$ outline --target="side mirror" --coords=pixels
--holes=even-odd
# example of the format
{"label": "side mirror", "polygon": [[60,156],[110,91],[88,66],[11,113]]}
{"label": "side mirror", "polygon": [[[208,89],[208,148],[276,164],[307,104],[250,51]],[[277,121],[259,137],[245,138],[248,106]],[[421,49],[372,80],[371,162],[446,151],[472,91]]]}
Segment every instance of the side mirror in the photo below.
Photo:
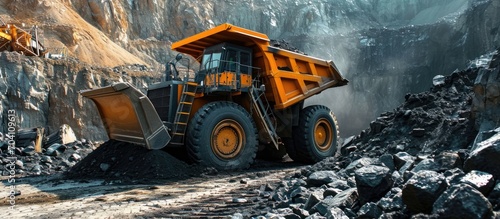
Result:
{"label": "side mirror", "polygon": [[175,60],[178,61],[182,59],[182,57],[183,59],[182,54],[180,54],[180,53],[176,55]]}

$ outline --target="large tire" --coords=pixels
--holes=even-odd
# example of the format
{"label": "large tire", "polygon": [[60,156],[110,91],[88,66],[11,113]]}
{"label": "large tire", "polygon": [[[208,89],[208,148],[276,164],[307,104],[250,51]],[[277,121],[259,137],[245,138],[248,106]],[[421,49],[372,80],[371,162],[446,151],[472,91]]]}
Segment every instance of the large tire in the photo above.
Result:
{"label": "large tire", "polygon": [[188,154],[192,160],[201,164],[223,170],[230,170],[247,168],[254,162],[258,148],[257,131],[255,124],[250,115],[244,108],[237,104],[232,102],[221,101],[209,103],[200,108],[189,123],[187,131],[187,148]]}
{"label": "large tire", "polygon": [[335,116],[331,110],[325,106],[319,105],[312,105],[301,110],[299,117],[299,125],[294,128],[294,139],[295,155],[291,158],[298,162],[308,163],[314,163],[335,155],[339,152],[338,140],[339,138],[338,124]]}

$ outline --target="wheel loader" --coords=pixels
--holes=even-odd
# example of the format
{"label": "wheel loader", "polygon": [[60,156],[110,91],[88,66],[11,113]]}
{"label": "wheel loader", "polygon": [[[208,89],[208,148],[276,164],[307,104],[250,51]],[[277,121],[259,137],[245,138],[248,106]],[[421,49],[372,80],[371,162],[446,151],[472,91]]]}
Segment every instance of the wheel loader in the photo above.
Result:
{"label": "wheel loader", "polygon": [[[128,83],[115,83],[107,87],[81,91],[81,95],[92,100],[97,108],[110,139],[133,143],[151,149],[159,149],[172,147],[183,148],[193,161],[220,169],[239,169],[249,167],[253,162],[258,151],[266,151],[269,155],[287,153],[293,160],[308,163],[317,162],[338,152],[339,131],[335,115],[329,108],[319,105],[304,107],[304,100],[329,88],[346,85],[348,81],[341,75],[333,62],[320,59],[272,46],[267,35],[226,23],[171,44],[172,49],[179,52],[175,59],[166,65],[167,69],[161,81],[148,86],[146,95]],[[200,65],[196,71],[178,63],[188,54]]]}

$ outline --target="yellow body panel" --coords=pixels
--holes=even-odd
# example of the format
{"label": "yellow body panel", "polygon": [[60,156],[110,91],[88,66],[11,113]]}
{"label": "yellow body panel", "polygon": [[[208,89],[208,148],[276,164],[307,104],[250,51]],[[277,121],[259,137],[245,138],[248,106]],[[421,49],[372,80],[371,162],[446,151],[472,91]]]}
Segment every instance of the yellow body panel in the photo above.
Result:
{"label": "yellow body panel", "polygon": [[[204,82],[206,87],[221,86],[227,86],[231,88],[232,89],[236,90],[238,89],[237,84],[237,74],[234,72],[227,72],[229,71],[215,74],[210,74],[206,76]],[[251,86],[252,84],[252,78],[250,75],[244,74],[240,74],[240,80],[239,78],[240,84],[241,82],[240,88],[246,88]]]}
{"label": "yellow body panel", "polygon": [[[275,109],[284,109],[324,90],[333,87],[346,85],[348,81],[340,74],[333,62],[293,52],[279,48],[270,46],[269,39],[265,34],[260,33],[229,24],[223,24],[206,31],[205,31],[172,44],[172,49],[181,52],[186,53],[196,58],[202,55],[205,48],[224,42],[228,42],[253,49],[253,66],[260,69],[259,73],[266,87],[266,95],[270,102],[274,104]],[[205,82],[208,86],[218,80],[226,85],[232,85],[235,76],[230,73],[225,72],[220,74],[220,78],[211,78],[207,77]],[[251,78],[244,78],[242,73],[241,84],[247,86],[251,86]]]}

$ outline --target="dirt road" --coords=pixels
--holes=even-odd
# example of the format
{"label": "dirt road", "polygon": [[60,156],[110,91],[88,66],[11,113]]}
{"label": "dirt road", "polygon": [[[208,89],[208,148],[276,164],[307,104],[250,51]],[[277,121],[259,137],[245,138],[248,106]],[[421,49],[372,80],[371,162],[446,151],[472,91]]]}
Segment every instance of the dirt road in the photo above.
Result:
{"label": "dirt road", "polygon": [[188,217],[195,218],[205,217],[214,218],[223,218],[238,212],[248,216],[264,213],[268,199],[260,195],[262,185],[278,183],[283,177],[297,171],[297,165],[290,163],[271,168],[255,168],[249,171],[237,173],[219,173],[215,175],[195,177],[178,181],[152,180],[136,180],[125,182],[118,180],[103,180],[99,179],[87,180],[69,180],[60,175],[21,178],[16,181],[16,188],[21,194],[16,197],[16,205],[11,210],[8,197],[10,191],[9,184],[6,180],[2,181],[0,212],[2,212],[2,218],[145,218],[153,217],[184,218]]}

